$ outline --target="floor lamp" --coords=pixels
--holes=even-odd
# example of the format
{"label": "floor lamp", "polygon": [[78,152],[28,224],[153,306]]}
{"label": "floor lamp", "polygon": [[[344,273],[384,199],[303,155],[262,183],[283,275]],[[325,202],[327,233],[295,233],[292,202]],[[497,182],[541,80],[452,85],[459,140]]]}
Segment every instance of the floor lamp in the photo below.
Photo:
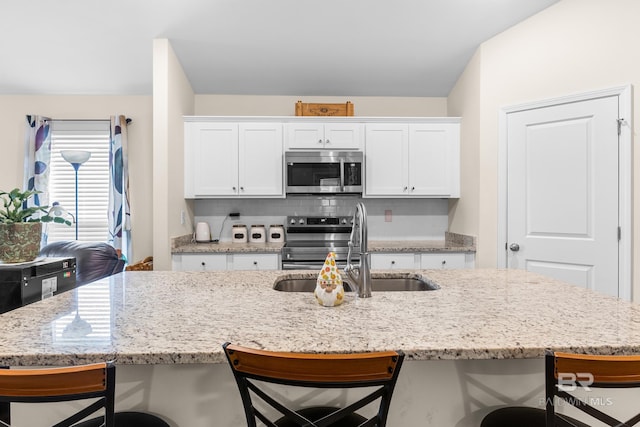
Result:
{"label": "floor lamp", "polygon": [[75,240],[78,240],[78,171],[81,165],[87,161],[88,161],[91,156],[91,152],[82,150],[62,150],[61,154],[65,161],[66,161],[72,165],[75,171]]}

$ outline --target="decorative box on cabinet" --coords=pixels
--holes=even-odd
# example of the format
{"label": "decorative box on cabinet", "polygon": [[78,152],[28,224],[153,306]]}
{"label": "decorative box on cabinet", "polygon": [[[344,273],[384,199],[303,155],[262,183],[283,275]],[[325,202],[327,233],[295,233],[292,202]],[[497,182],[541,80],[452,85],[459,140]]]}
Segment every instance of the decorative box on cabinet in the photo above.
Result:
{"label": "decorative box on cabinet", "polygon": [[185,198],[228,197],[284,197],[283,184],[283,139],[281,123],[236,123],[206,122],[185,122]]}
{"label": "decorative box on cabinet", "polygon": [[324,123],[315,122],[286,123],[286,145],[287,149],[340,150],[362,150],[362,137],[363,123]]}

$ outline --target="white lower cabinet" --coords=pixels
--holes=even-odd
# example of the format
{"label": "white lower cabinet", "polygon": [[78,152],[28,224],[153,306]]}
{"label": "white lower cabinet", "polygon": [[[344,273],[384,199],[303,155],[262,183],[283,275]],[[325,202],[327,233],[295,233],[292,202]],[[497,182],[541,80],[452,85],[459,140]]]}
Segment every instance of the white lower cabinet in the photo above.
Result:
{"label": "white lower cabinet", "polygon": [[173,270],[182,271],[208,271],[241,270],[276,270],[280,269],[280,261],[279,254],[191,254],[173,255]]}
{"label": "white lower cabinet", "polygon": [[208,271],[227,270],[227,254],[199,254],[197,255],[174,255],[174,270],[187,271]]}
{"label": "white lower cabinet", "polygon": [[422,269],[455,269],[474,268],[474,254],[460,253],[430,253],[426,254],[422,254],[420,262]]}
{"label": "white lower cabinet", "polygon": [[443,252],[437,253],[433,252],[425,253],[371,253],[371,269],[378,269],[388,270],[399,269],[462,269],[475,267],[475,254],[471,253],[461,253]]}
{"label": "white lower cabinet", "polygon": [[277,254],[232,254],[232,263],[229,269],[232,270],[279,270],[279,260]]}
{"label": "white lower cabinet", "polygon": [[[387,270],[392,269],[415,269],[419,265],[420,259],[413,253],[373,253],[371,256],[371,269],[383,269]],[[415,263],[417,258],[417,264]]]}

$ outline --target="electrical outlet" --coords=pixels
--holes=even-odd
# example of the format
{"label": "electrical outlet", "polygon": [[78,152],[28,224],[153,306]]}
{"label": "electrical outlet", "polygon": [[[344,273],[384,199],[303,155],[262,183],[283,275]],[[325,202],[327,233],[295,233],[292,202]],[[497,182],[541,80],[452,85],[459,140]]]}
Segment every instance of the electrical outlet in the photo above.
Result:
{"label": "electrical outlet", "polygon": [[386,210],[384,211],[385,215],[385,222],[392,222],[392,210]]}
{"label": "electrical outlet", "polygon": [[181,225],[185,225],[186,219],[186,215],[184,210],[181,210],[180,217],[180,221]]}

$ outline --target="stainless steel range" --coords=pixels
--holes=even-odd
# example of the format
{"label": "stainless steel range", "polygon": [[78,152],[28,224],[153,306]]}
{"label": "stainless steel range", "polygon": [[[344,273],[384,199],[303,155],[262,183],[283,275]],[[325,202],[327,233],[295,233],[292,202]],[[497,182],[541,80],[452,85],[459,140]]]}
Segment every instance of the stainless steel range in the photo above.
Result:
{"label": "stainless steel range", "polygon": [[352,227],[352,217],[348,216],[309,216],[305,217],[299,216],[287,216],[287,238],[282,254],[282,268],[286,270],[295,269],[321,269],[328,253],[332,251],[336,254],[336,260],[339,268],[345,269],[348,248],[348,243]]}

